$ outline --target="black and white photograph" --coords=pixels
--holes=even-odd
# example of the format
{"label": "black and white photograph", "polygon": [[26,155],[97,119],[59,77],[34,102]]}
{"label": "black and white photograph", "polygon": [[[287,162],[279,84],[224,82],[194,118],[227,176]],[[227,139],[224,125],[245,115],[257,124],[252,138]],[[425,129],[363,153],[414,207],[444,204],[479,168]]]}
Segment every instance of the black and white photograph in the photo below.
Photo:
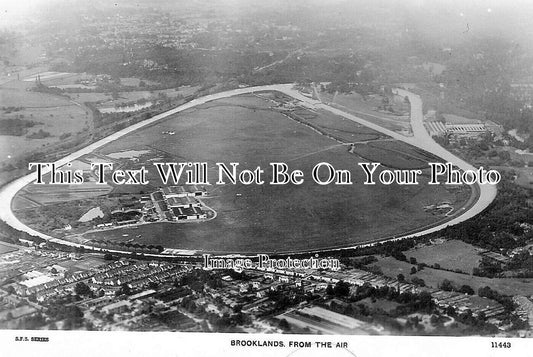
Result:
{"label": "black and white photograph", "polygon": [[533,0],[0,0],[0,354],[7,356],[38,355],[219,356],[362,356],[461,355],[528,356],[533,343],[533,246]]}

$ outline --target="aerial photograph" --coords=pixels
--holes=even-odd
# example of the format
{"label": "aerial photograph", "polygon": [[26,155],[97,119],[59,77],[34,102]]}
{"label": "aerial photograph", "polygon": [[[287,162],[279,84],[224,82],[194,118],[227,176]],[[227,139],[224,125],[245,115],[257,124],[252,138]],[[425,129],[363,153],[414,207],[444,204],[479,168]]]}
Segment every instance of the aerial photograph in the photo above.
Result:
{"label": "aerial photograph", "polygon": [[41,330],[231,333],[271,335],[480,336],[495,338],[533,338],[533,1],[489,0],[0,0],[0,330]]}

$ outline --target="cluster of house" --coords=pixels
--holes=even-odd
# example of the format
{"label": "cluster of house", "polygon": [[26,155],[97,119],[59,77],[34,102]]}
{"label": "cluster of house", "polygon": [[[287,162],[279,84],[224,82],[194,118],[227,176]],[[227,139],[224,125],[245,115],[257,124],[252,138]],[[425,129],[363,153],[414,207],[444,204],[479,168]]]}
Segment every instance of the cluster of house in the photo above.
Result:
{"label": "cluster of house", "polygon": [[174,221],[207,219],[207,213],[201,209],[202,204],[195,197],[206,196],[207,192],[204,188],[193,185],[187,186],[171,186],[165,187],[160,190],[150,194],[150,204],[146,206],[147,210],[151,210],[155,211],[161,220]]}
{"label": "cluster of house", "polygon": [[513,301],[517,307],[516,312],[517,316],[523,320],[529,322],[529,326],[533,328],[533,303],[531,300],[532,297],[528,298],[529,297],[523,296],[518,295],[513,297]]}
{"label": "cluster of house", "polygon": [[320,272],[314,271],[288,271],[276,269],[267,269],[264,273],[264,278],[277,280],[281,283],[285,283],[294,282],[295,286],[300,286],[306,291],[310,291],[314,292],[326,289],[328,284],[333,285],[340,281],[345,282],[353,286],[361,286],[366,283],[376,288],[387,286],[387,287],[396,289],[401,293],[405,292],[416,293],[427,291],[431,296],[436,305],[443,308],[452,307],[459,313],[470,311],[474,317],[482,313],[487,317],[492,317],[500,315],[505,311],[503,306],[495,301],[477,296],[473,296],[451,291],[450,292],[437,289],[432,289],[425,287],[420,287],[407,282],[402,282],[397,279],[371,273],[366,271],[355,269],[340,271],[324,271]]}
{"label": "cluster of house", "polygon": [[136,243],[111,240],[92,239],[85,242],[103,250],[116,250],[133,252],[138,253],[142,253],[157,254],[161,253],[165,249],[161,246],[151,245],[147,245]]}
{"label": "cluster of house", "polygon": [[486,258],[492,262],[498,264],[501,268],[505,268],[511,261],[511,258],[508,257],[499,253],[494,252],[492,251],[486,250],[481,252],[480,251],[479,255],[485,258]]}
{"label": "cluster of house", "polygon": [[[180,331],[201,331],[198,325],[195,321],[176,311],[169,311],[169,301],[166,301],[165,292],[172,292],[171,302],[190,294],[188,289],[169,287],[162,292],[151,289],[144,290],[119,301],[111,297],[105,296],[85,301],[81,305],[94,311],[99,311],[101,317],[106,316],[105,320],[96,318],[92,321],[95,327],[99,329],[106,330],[110,329],[117,330],[134,330],[138,329],[145,330],[158,330],[162,325],[167,325],[166,321],[159,321],[155,319],[131,318],[134,317],[139,317],[150,313],[154,313],[163,315],[168,314],[172,315],[171,324],[175,326],[179,325]],[[113,325],[108,325],[109,315],[112,315]]]}
{"label": "cluster of house", "polygon": [[76,283],[84,280],[94,290],[103,290],[106,296],[114,296],[115,292],[125,283],[134,291],[148,286],[152,283],[159,283],[177,275],[179,267],[173,264],[160,262],[136,263],[120,260],[99,267],[94,269],[67,274],[67,269],[58,265],[50,266],[43,271],[39,270],[33,270],[24,274],[20,282],[12,285],[18,296],[35,296],[38,302],[42,302],[49,298],[72,294]]}
{"label": "cluster of house", "polygon": [[[47,274],[37,271],[31,271],[25,274],[29,279],[24,280],[17,284],[13,285],[16,293],[22,296],[27,296],[34,295],[37,301],[41,302],[52,296],[64,295],[73,291],[73,284],[88,278],[93,274],[87,271],[77,272],[71,275],[60,278],[56,278],[51,275],[59,275],[54,273]],[[64,274],[63,270],[60,274]],[[56,269],[54,266],[52,269]]]}
{"label": "cluster of house", "polygon": [[129,264],[126,262],[121,262],[121,266],[114,269],[108,270],[94,275],[90,280],[90,285],[96,288],[105,287],[111,287],[118,288],[125,284],[127,284],[133,290],[147,286],[151,283],[158,283],[165,280],[174,275],[176,270],[178,269],[176,265],[165,263],[160,263],[154,262],[138,264]]}
{"label": "cluster of house", "polygon": [[463,293],[448,291],[444,291],[435,289],[431,289],[427,291],[430,292],[434,302],[439,306],[444,308],[453,307],[457,313],[463,313],[467,311],[471,311],[473,316],[477,316],[483,313],[485,317],[489,318],[492,317],[497,316],[505,312],[504,307],[500,304],[491,300],[475,296],[467,295]]}

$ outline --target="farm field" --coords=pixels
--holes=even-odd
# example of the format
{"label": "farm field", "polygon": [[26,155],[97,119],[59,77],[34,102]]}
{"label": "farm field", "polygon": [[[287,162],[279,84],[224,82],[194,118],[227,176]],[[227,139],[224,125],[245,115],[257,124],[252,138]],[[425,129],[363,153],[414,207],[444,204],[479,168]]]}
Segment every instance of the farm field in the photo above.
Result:
{"label": "farm field", "polygon": [[[218,212],[217,218],[208,222],[186,224],[160,223],[141,225],[136,230],[135,242],[143,244],[159,244],[169,248],[224,252],[282,252],[345,246],[389,236],[393,236],[441,221],[445,218],[425,212],[422,206],[447,200],[456,203],[456,194],[443,187],[429,187],[423,182],[417,186],[377,185],[372,187],[363,185],[364,175],[357,163],[361,161],[359,157],[350,153],[349,148],[301,123],[269,108],[273,103],[253,96],[241,96],[213,102],[188,110],[166,120],[132,133],[98,150],[98,156],[132,150],[151,150],[135,165],[147,164],[156,157],[169,161],[208,162],[209,176],[212,182],[217,180],[216,163],[239,162],[241,167],[253,169],[260,165],[265,171],[265,185],[212,185],[207,187],[209,196],[204,199],[206,204]],[[328,162],[336,168],[351,170],[354,184],[321,186],[311,181],[311,170],[318,162]],[[289,162],[289,169],[302,169],[306,179],[302,185],[270,185],[269,162]],[[132,240],[123,236],[123,228],[85,234],[88,239]],[[330,125],[335,129],[335,121],[329,117]],[[339,127],[346,129],[347,123],[338,123]],[[394,151],[389,151],[389,156],[399,155]],[[354,124],[354,131],[360,130],[360,126]],[[151,181],[149,185],[156,186],[160,183]],[[176,135],[167,135],[170,130]]]}
{"label": "farm field", "polygon": [[[49,144],[59,142],[62,134],[74,134],[82,131],[87,128],[92,120],[91,115],[85,107],[67,98],[49,94],[30,91],[28,89],[34,85],[30,82],[13,81],[0,86],[0,120],[9,119],[20,119],[35,122],[34,126],[30,127],[25,134],[20,136],[6,135],[0,135],[0,162],[4,162],[16,156],[37,150]],[[32,137],[42,130],[50,135],[42,138]],[[17,107],[17,110],[7,110],[8,107]]]}
{"label": "farm field", "polygon": [[476,291],[482,287],[488,286],[502,294],[511,295],[523,295],[528,296],[533,294],[533,279],[503,278],[490,278],[480,277],[441,270],[427,267],[411,276],[410,271],[413,266],[407,262],[399,261],[391,257],[379,257],[375,265],[380,267],[385,276],[395,277],[400,273],[404,275],[409,282],[415,276],[424,280],[426,285],[435,288],[445,279],[450,280],[456,286],[469,285]]}
{"label": "farm field", "polygon": [[78,185],[31,185],[18,193],[14,201],[15,206],[17,203],[18,197],[21,196],[32,200],[40,205],[46,205],[52,203],[76,200],[87,198],[91,198],[109,193],[112,189],[111,185],[103,184],[97,184],[93,181],[89,181]]}
{"label": "farm field", "polygon": [[415,248],[405,252],[406,258],[415,257],[418,263],[425,263],[430,266],[436,263],[440,265],[443,268],[453,270],[458,269],[471,275],[473,268],[478,267],[481,257],[477,254],[482,250],[469,244],[456,240],[450,240],[441,244],[427,245]]}

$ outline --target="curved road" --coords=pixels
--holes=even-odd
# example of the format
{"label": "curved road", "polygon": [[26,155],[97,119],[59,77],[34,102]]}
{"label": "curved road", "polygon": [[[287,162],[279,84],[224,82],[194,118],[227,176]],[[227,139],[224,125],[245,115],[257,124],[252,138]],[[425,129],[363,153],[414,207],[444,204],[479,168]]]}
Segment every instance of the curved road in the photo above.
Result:
{"label": "curved road", "polygon": [[[434,141],[424,128],[423,123],[422,101],[419,96],[401,89],[396,89],[396,94],[409,97],[411,105],[411,124],[413,131],[413,137],[407,137],[355,116],[305,96],[293,88],[293,84],[280,84],[241,88],[205,96],[192,101],[121,130],[65,157],[55,162],[55,167],[60,167],[113,141],[136,130],[193,107],[215,100],[258,91],[279,91],[300,101],[302,105],[314,109],[324,109],[404,142],[420,148],[454,164],[462,170],[475,170],[473,166],[444,149]],[[16,217],[11,209],[12,201],[18,191],[37,179],[37,174],[34,172],[9,183],[0,189],[0,218],[15,229],[26,232],[31,235],[40,237],[50,241],[66,245],[94,249],[94,247],[55,238],[37,231],[27,226]],[[390,239],[395,240],[419,236],[438,231],[448,226],[460,223],[482,212],[496,198],[497,188],[492,185],[479,185],[479,198],[469,209],[459,216],[445,223],[414,233]],[[154,254],[144,254],[151,256],[163,256]],[[369,243],[363,245],[371,245],[376,243]],[[110,252],[121,252],[110,250]]]}

